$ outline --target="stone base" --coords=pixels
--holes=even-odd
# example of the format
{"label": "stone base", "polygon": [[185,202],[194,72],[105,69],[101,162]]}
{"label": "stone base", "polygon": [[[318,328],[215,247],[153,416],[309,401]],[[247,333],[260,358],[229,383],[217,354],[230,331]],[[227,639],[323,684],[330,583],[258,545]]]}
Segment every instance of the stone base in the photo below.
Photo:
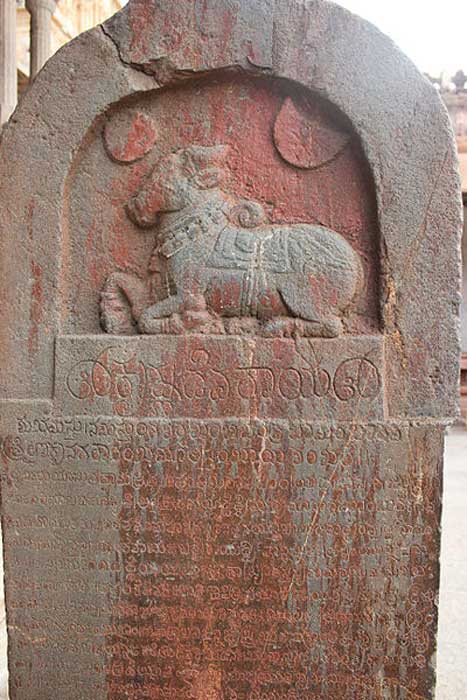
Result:
{"label": "stone base", "polygon": [[[278,679],[274,697],[281,700],[293,697],[298,685],[301,697],[314,699],[349,698],[372,700],[379,696],[412,700],[431,697],[436,618],[443,426],[390,422],[335,424],[298,420],[224,419],[156,419],[48,414],[23,404],[11,405],[0,452],[5,467],[2,487],[10,656],[28,664],[17,668],[14,680],[22,685],[18,698],[34,698],[34,688],[48,686],[54,667],[52,697],[107,699],[157,697],[190,700],[199,686],[211,697],[267,697],[273,679]],[[401,689],[400,676],[411,691]]]}

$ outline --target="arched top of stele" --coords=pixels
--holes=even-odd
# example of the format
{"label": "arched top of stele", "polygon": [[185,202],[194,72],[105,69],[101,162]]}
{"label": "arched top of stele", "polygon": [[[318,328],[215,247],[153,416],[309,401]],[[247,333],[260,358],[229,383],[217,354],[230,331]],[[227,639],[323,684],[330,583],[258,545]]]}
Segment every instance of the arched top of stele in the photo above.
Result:
{"label": "arched top of stele", "polygon": [[373,175],[377,199],[380,236],[381,314],[386,350],[388,416],[453,416],[457,412],[460,203],[460,188],[454,142],[449,119],[436,91],[389,39],[371,25],[332,3],[319,0],[133,0],[109,21],[70,42],[52,58],[34,82],[2,134],[0,165],[1,196],[0,207],[1,362],[0,387],[4,399],[52,399],[53,353],[63,316],[63,268],[74,230],[62,215],[68,194],[66,183],[71,169],[78,167],[75,157],[94,124],[113,105],[138,95],[220,71],[274,77],[301,85],[333,103],[348,119],[360,140]]}

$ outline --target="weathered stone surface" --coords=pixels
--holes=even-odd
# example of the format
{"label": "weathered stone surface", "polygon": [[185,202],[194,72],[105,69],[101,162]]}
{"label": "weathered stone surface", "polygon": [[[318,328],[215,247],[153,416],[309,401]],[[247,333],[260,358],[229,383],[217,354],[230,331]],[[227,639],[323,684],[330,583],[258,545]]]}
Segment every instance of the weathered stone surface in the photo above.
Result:
{"label": "weathered stone surface", "polygon": [[130,163],[140,159],[152,149],[157,139],[157,131],[155,125],[143,113],[128,111],[125,113],[119,113],[114,117],[109,119],[104,128],[104,142],[108,153],[115,161],[126,163]]}
{"label": "weathered stone surface", "polygon": [[330,419],[348,422],[361,418],[376,420],[384,417],[383,356],[382,338],[354,336],[330,341],[301,339],[297,340],[249,337],[219,338],[191,335],[187,337],[156,338],[132,339],[116,337],[63,336],[57,340],[56,361],[56,399],[58,407],[66,414],[139,415],[155,417],[229,417],[288,418]]}
{"label": "weathered stone surface", "polygon": [[339,129],[330,124],[326,114],[305,104],[296,104],[291,98],[287,98],[277,118],[274,128],[274,142],[281,156],[292,165],[303,168],[314,168],[325,164],[340,153],[347,144],[350,137],[344,128]]}
{"label": "weathered stone surface", "polygon": [[452,133],[438,95],[391,42],[361,20],[326,2],[131,1],[113,20],[75,40],[46,65],[1,137],[0,290],[3,301],[0,347],[2,501],[12,700],[214,699],[429,700],[433,694],[436,638],[441,475],[444,426],[457,410],[460,201]]}
{"label": "weathered stone surface", "polygon": [[40,415],[19,404],[5,427],[9,435],[2,450],[6,479],[3,497],[9,504],[4,517],[10,636],[12,697],[84,697],[85,693],[97,698],[193,696],[196,691],[222,697],[273,692],[284,698],[294,692],[320,698],[431,697],[438,574],[437,550],[440,509],[440,458],[444,429],[382,423],[330,425],[316,422],[246,419],[174,420]]}

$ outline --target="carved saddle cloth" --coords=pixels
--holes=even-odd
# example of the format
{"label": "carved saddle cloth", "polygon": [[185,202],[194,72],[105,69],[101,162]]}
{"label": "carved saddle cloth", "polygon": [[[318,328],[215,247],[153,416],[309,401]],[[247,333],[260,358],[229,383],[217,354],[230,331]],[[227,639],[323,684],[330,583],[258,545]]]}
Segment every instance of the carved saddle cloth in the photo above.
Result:
{"label": "carved saddle cloth", "polygon": [[252,273],[269,272],[284,274],[292,271],[288,247],[288,238],[285,232],[278,228],[266,227],[246,229],[228,225],[220,232],[213,250],[208,260],[208,266],[219,269],[242,270]]}

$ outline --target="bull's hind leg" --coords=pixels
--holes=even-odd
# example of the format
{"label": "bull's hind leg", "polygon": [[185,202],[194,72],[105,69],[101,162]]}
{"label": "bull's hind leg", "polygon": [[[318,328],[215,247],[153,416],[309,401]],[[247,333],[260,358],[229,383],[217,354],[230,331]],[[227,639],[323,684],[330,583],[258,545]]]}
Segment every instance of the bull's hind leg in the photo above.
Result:
{"label": "bull's hind leg", "polygon": [[183,295],[177,294],[160,301],[145,310],[139,320],[139,328],[141,333],[150,334],[180,334],[186,332],[201,334],[223,334],[225,330],[221,319],[209,312],[204,295],[200,294],[187,293]]}
{"label": "bull's hind leg", "polygon": [[343,333],[344,327],[341,318],[335,314],[331,313],[332,309],[329,304],[322,303],[328,308],[319,309],[320,302],[310,294],[310,286],[298,286],[296,277],[291,283],[282,285],[279,290],[284,303],[294,317],[296,322],[296,334],[308,337],[321,337],[332,338],[337,337]]}

